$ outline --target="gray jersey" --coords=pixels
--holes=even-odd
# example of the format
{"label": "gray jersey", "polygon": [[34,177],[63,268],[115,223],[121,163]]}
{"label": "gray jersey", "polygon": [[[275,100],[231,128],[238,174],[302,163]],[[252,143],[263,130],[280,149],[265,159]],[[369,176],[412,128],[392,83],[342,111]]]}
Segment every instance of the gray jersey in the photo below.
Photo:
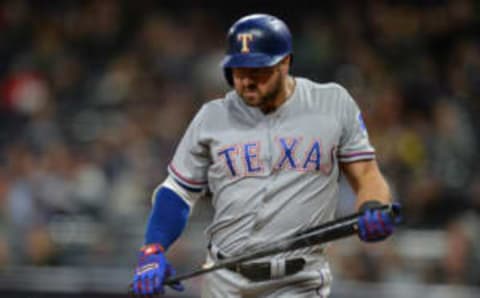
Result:
{"label": "gray jersey", "polygon": [[[303,78],[296,78],[296,87],[290,98],[273,113],[265,115],[258,108],[248,107],[234,91],[226,94],[225,98],[206,103],[194,118],[179,145],[169,168],[169,172],[179,184],[193,191],[199,191],[208,187],[213,194],[212,203],[215,210],[213,222],[206,231],[210,241],[226,254],[239,254],[332,219],[338,197],[339,162],[349,162],[374,158],[374,150],[371,145],[358,107],[346,90],[338,84],[318,84]],[[308,248],[292,254],[304,254],[316,248]]]}

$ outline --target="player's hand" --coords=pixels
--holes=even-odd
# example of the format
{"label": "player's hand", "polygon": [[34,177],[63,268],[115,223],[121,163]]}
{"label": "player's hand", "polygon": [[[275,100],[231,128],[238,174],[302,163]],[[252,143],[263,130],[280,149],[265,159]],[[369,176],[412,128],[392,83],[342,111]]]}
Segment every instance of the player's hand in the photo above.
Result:
{"label": "player's hand", "polygon": [[[166,278],[175,275],[175,271],[168,262],[164,254],[164,251],[161,245],[157,244],[151,244],[143,247],[142,248],[139,253],[138,261],[132,285],[132,292],[138,297],[151,297],[156,294],[164,294],[164,288],[163,283]],[[168,285],[175,290],[179,291],[183,291],[184,287],[179,283]]]}
{"label": "player's hand", "polygon": [[[393,217],[390,212],[390,210],[381,209],[373,209],[382,205],[375,201],[370,201],[365,204],[359,209],[364,212],[358,219],[358,234],[360,239],[367,242],[374,242],[383,240],[390,236],[393,232],[396,225],[400,223],[401,219],[400,217]],[[400,206],[398,203],[395,203],[391,206],[399,212]]]}

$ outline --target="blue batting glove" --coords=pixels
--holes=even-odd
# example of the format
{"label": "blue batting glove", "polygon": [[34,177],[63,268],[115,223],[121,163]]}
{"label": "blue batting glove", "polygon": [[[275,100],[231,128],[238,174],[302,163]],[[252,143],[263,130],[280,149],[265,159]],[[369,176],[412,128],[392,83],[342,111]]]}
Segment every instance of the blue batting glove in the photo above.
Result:
{"label": "blue batting glove", "polygon": [[[395,225],[400,223],[401,219],[400,216],[392,216],[391,211],[389,210],[385,210],[373,209],[381,206],[381,203],[374,201],[368,201],[359,209],[364,212],[358,219],[358,234],[360,239],[367,242],[372,242],[381,241],[387,238],[393,233]],[[400,210],[400,206],[398,203],[394,203],[392,207],[397,214]]]}
{"label": "blue batting glove", "polygon": [[[168,262],[164,254],[164,248],[159,244],[150,244],[141,248],[138,259],[138,263],[135,272],[133,283],[133,293],[137,296],[141,297],[143,296],[150,297],[156,294],[164,294],[165,290],[164,289],[163,283],[166,278],[175,275],[175,271]],[[184,287],[179,283],[172,285],[168,285],[176,291],[183,291]]]}

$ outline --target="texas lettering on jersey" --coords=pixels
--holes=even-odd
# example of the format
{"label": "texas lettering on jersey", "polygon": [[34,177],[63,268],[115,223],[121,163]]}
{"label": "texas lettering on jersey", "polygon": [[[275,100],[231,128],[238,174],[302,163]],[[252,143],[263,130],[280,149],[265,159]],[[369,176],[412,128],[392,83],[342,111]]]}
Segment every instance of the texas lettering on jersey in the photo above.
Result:
{"label": "texas lettering on jersey", "polygon": [[[335,147],[325,152],[319,139],[313,139],[306,143],[303,137],[276,137],[274,143],[280,153],[271,166],[272,171],[291,170],[301,172],[321,172],[328,175],[331,171],[334,160]],[[217,151],[217,155],[224,164],[224,166],[230,177],[254,176],[263,174],[268,168],[262,160],[262,143],[259,141],[228,145],[223,147]],[[327,162],[322,162],[322,157],[326,152],[328,156]]]}

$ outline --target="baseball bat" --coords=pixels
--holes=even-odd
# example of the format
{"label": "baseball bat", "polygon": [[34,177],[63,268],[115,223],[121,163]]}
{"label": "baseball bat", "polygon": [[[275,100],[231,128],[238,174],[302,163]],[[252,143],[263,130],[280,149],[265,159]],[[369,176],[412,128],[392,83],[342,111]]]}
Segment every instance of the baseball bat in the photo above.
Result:
{"label": "baseball bat", "polygon": [[[358,230],[358,217],[362,215],[361,211],[308,229],[276,242],[265,246],[253,252],[238,256],[234,256],[211,264],[212,265],[184,274],[175,276],[164,281],[164,285],[171,285],[184,280],[223,268],[236,266],[242,263],[288,251],[294,250],[306,247],[325,243],[342,238],[357,234]],[[395,205],[388,204],[373,209],[387,210],[393,222],[398,223],[401,219],[400,208]],[[132,286],[130,284],[129,291],[131,292]]]}

